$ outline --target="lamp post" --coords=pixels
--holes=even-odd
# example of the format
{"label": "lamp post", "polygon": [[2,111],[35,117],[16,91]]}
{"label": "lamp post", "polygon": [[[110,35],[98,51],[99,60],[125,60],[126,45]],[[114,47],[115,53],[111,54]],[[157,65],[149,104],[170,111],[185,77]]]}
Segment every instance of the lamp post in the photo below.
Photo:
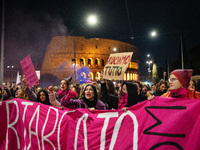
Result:
{"label": "lamp post", "polygon": [[150,61],[146,61],[146,62],[149,66],[148,70],[149,74],[149,78],[150,77],[151,71],[150,66],[152,63],[151,59]]}
{"label": "lamp post", "polygon": [[[183,45],[183,37],[181,34],[180,38],[181,46],[181,68],[184,69],[184,58]],[[150,35],[153,39],[154,38],[157,36],[157,32],[158,31],[154,30],[150,32]]]}
{"label": "lamp post", "polygon": [[0,84],[3,85],[4,73],[4,40],[5,26],[5,22],[4,24],[5,18],[4,19],[5,15],[4,16],[5,9],[5,0],[3,0],[2,15],[2,28],[1,32],[2,30],[1,35],[1,69],[0,73],[1,71],[0,76]]}

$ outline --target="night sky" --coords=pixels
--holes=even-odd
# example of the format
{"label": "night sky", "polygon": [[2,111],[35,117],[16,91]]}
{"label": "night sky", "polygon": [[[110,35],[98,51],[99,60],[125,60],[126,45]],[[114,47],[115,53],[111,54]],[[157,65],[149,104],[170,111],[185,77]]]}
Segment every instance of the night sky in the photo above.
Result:
{"label": "night sky", "polygon": [[[40,69],[48,43],[51,39],[52,36],[84,36],[87,38],[97,37],[117,40],[133,44],[139,49],[139,62],[140,76],[147,75],[147,70],[148,66],[146,63],[147,59],[146,55],[150,53],[152,61],[156,57],[158,67],[159,65],[165,69],[165,60],[167,55],[171,65],[178,57],[180,46],[180,36],[183,35],[184,39],[186,53],[193,46],[200,44],[200,2],[196,0],[139,0],[59,0],[6,0],[5,15],[5,66],[9,65],[13,65],[20,68],[20,61],[29,54],[30,55],[36,69]],[[98,24],[92,27],[88,25],[86,19],[89,14],[96,14],[98,18]],[[156,38],[150,38],[150,31],[155,30],[159,33]],[[135,37],[132,41],[131,37]]]}

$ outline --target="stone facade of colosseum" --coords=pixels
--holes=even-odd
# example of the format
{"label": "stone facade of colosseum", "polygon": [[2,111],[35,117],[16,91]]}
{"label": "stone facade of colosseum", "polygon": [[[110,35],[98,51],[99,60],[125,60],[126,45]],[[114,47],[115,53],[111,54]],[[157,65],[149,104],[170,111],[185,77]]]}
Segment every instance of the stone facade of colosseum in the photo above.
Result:
{"label": "stone facade of colosseum", "polygon": [[84,66],[88,66],[91,72],[87,75],[93,80],[98,80],[100,73],[103,69],[110,54],[115,53],[129,52],[133,52],[133,56],[125,75],[123,80],[138,80],[139,76],[138,75],[138,49],[133,45],[123,42],[115,40],[99,38],[95,38],[87,39],[83,37],[79,36],[57,36],[53,37],[48,45],[42,66],[41,71],[41,75],[49,74],[56,77],[60,79],[70,76],[74,78],[78,76],[77,73],[80,68]]}

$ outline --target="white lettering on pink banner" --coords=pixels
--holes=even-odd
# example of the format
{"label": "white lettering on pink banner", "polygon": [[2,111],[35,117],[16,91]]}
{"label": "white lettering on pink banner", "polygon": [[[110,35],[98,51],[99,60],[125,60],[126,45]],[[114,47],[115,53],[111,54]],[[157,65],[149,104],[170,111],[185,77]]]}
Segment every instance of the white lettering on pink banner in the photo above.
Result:
{"label": "white lettering on pink banner", "polygon": [[120,149],[136,150],[151,149],[149,150],[160,149],[180,150],[187,149],[200,149],[200,130],[199,126],[200,122],[200,101],[192,99],[180,99],[156,97],[153,101],[145,101],[131,107],[125,113],[121,110],[97,110],[92,113],[86,109],[68,110],[70,109],[60,110],[55,107],[20,99],[16,99],[0,102],[0,114],[2,114],[0,120],[1,127],[0,146],[0,150],[25,149],[52,150],[59,149],[57,150],[83,149],[87,150],[94,149],[107,150]]}

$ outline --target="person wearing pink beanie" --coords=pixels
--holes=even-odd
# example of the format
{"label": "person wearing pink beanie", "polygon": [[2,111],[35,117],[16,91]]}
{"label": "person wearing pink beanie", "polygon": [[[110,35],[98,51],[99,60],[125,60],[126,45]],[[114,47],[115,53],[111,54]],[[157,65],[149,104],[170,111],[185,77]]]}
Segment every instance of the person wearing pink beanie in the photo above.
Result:
{"label": "person wearing pink beanie", "polygon": [[[177,69],[173,71],[172,71],[170,75],[169,82],[170,87],[169,88],[169,92],[168,92],[164,94],[160,96],[162,97],[166,97],[183,98],[199,98],[198,93],[196,93],[195,92],[188,89],[188,87],[193,71],[192,69]],[[196,94],[196,96],[194,95]]]}
{"label": "person wearing pink beanie", "polygon": [[170,75],[169,81],[170,87],[171,90],[175,90],[181,88],[187,88],[189,84],[191,76],[192,76],[193,70],[191,69],[179,69],[172,71]]}

